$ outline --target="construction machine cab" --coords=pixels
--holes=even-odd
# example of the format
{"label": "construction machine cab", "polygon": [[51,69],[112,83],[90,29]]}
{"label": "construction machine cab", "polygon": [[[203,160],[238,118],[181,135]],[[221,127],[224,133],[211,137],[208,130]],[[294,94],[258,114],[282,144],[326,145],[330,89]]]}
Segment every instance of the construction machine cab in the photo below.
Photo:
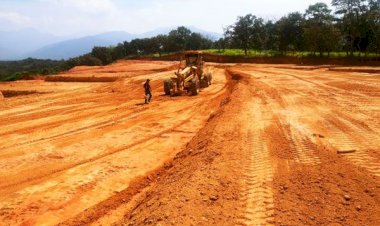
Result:
{"label": "construction machine cab", "polygon": [[194,53],[193,54],[189,53],[187,54],[185,54],[186,66],[195,66],[199,63],[198,62],[202,60],[202,56],[200,54]]}
{"label": "construction machine cab", "polygon": [[190,94],[195,95],[199,93],[200,89],[208,87],[211,83],[211,74],[205,74],[203,71],[204,64],[202,52],[198,51],[188,51],[183,54],[180,61],[184,61],[183,67],[181,62],[177,72],[175,73],[176,77],[173,77],[164,81],[164,89],[166,95],[180,95],[185,91]]}

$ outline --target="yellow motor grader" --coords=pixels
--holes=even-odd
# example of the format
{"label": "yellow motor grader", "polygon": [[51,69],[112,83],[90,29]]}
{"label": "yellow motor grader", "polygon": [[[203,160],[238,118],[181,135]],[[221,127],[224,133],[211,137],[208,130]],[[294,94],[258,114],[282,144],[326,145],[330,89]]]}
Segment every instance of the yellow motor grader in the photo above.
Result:
{"label": "yellow motor grader", "polygon": [[177,95],[181,95],[186,92],[187,94],[194,95],[198,95],[201,89],[205,88],[211,85],[212,77],[211,73],[204,73],[204,66],[205,62],[203,60],[202,52],[196,51],[190,51],[183,54],[182,60],[184,57],[184,61],[181,61],[180,65],[177,72],[175,72],[176,77],[171,77],[170,79],[164,80],[164,90],[166,95],[176,96]]}

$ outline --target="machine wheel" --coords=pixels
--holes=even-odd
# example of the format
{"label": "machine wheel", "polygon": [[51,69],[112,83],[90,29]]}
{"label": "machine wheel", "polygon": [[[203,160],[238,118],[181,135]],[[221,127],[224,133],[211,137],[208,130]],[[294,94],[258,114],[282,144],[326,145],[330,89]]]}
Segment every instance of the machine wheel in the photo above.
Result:
{"label": "machine wheel", "polygon": [[201,80],[200,86],[201,84],[201,88],[207,88],[209,85],[209,80],[207,76],[203,76],[205,77]]}
{"label": "machine wheel", "polygon": [[212,79],[212,74],[210,73],[207,74],[208,81],[208,85],[211,85]]}
{"label": "machine wheel", "polygon": [[173,85],[173,81],[170,79],[166,79],[168,80],[164,80],[164,89],[165,95],[171,95],[171,90]]}
{"label": "machine wheel", "polygon": [[191,94],[195,96],[196,95],[198,95],[200,86],[199,83],[199,81],[195,79],[194,78],[191,82],[190,87],[189,86]]}

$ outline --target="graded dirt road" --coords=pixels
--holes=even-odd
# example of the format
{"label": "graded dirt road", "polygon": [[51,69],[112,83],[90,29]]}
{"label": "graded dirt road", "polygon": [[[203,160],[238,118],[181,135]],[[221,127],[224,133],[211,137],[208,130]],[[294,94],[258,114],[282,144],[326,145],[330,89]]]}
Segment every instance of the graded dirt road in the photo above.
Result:
{"label": "graded dirt road", "polygon": [[[210,68],[214,75],[214,85],[195,98],[187,96],[174,98],[163,96],[162,80],[173,76],[173,63],[137,63],[124,62],[105,68],[77,68],[58,77],[74,78],[87,76],[89,82],[94,77],[121,77],[119,81],[112,83],[73,83],[30,81],[24,81],[0,85],[5,94],[25,94],[29,91],[30,95],[6,98],[0,113],[1,130],[0,157],[0,225],[29,224],[56,224],[74,216],[118,192],[125,190],[132,180],[158,168],[176,155],[205,123],[211,113],[217,109],[226,89],[226,76],[220,69]],[[154,101],[149,105],[142,105],[144,92],[141,85],[148,78],[152,79]]]}
{"label": "graded dirt road", "polygon": [[[176,63],[123,61],[107,67],[80,67],[44,81],[28,81],[0,84],[0,89],[5,97],[0,104],[0,139],[0,219],[1,225],[55,225],[176,225],[380,225],[380,77],[375,68],[365,68],[367,73],[355,68],[341,70],[325,67],[299,67],[292,65],[228,65],[208,64],[214,78],[213,85],[195,97],[185,96],[172,98],[162,95],[162,79],[170,77],[176,67]],[[151,105],[142,105],[142,84],[147,77],[153,80],[154,100]]]}

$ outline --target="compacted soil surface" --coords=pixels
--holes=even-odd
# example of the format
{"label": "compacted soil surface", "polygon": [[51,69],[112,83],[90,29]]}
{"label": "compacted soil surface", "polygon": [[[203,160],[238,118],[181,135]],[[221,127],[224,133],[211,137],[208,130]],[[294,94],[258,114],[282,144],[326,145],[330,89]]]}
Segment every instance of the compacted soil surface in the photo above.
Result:
{"label": "compacted soil surface", "polygon": [[[163,80],[172,77],[178,66],[176,62],[122,61],[106,67],[78,67],[64,73],[39,80],[0,83],[0,190],[0,225],[279,225],[380,225],[380,76],[378,68],[299,67],[295,65],[207,64],[207,71],[213,74],[212,86],[202,90],[198,96],[185,95],[173,97],[163,95]],[[153,100],[148,106],[144,104],[143,84],[147,78],[152,80]]]}

